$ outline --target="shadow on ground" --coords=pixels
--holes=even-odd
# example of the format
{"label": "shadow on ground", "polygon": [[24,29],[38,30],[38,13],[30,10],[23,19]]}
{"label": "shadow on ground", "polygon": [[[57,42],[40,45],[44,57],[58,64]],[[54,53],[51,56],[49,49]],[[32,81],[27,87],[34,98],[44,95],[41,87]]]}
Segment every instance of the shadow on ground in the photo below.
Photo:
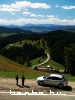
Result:
{"label": "shadow on ground", "polygon": [[54,86],[50,85],[52,86],[48,85],[43,85],[43,87],[48,87],[61,90],[68,91],[72,91],[72,87],[70,86],[65,86],[61,88],[57,87],[59,86]]}
{"label": "shadow on ground", "polygon": [[23,85],[25,86],[20,85],[16,85],[19,86],[21,88],[27,87],[25,88],[31,88],[29,86]]}
{"label": "shadow on ground", "polygon": [[72,91],[72,87],[70,86],[65,86],[67,87],[63,87],[62,90],[68,91]]}

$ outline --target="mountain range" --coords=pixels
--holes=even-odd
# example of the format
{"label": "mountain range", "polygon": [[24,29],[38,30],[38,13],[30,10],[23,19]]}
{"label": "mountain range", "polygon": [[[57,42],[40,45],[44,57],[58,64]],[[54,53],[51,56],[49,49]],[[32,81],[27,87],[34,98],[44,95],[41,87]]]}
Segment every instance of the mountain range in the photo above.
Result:
{"label": "mountain range", "polygon": [[75,25],[62,25],[48,24],[27,24],[25,25],[20,25],[22,26],[14,25],[0,25],[0,33],[6,33],[4,32],[12,33],[10,32],[15,33],[15,32],[19,33],[23,33],[27,31],[28,32],[32,31],[30,32],[42,33],[46,33],[50,31],[61,30],[75,30]]}

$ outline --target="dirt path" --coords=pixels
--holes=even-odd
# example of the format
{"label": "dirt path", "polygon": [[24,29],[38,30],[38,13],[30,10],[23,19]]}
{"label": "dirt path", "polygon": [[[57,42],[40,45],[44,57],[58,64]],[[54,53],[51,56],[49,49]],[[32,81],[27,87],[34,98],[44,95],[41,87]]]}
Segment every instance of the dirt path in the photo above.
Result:
{"label": "dirt path", "polygon": [[65,88],[61,90],[56,87],[44,86],[40,86],[37,84],[35,79],[26,79],[25,81],[25,85],[23,88],[21,84],[21,79],[19,79],[19,86],[16,86],[16,82],[14,78],[0,78],[0,92],[7,91],[9,92],[10,90],[15,91],[27,92],[31,92],[32,90],[38,92],[40,92],[49,93],[51,89],[53,92],[60,92],[68,94],[72,94],[70,95],[74,94],[75,96],[75,82],[69,82],[68,86]]}

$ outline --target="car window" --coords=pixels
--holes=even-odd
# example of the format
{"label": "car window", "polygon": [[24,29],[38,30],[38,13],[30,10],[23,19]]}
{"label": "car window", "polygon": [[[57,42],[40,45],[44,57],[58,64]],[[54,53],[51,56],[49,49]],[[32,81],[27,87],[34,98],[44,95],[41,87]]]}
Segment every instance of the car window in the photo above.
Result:
{"label": "car window", "polygon": [[64,79],[66,81],[67,80],[63,75],[62,79]]}
{"label": "car window", "polygon": [[42,77],[45,79],[46,79],[49,77],[47,76]]}
{"label": "car window", "polygon": [[52,77],[48,77],[47,79],[52,79]]}
{"label": "car window", "polygon": [[63,80],[61,78],[57,77],[53,77],[52,80]]}

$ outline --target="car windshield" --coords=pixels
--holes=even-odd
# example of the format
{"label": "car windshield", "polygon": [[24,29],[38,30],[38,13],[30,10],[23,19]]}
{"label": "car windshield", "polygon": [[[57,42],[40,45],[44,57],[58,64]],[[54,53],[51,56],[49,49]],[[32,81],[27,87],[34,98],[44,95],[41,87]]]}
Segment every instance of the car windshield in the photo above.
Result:
{"label": "car windshield", "polygon": [[50,76],[45,76],[42,78],[46,79]]}
{"label": "car windshield", "polygon": [[64,79],[66,81],[67,80],[63,75],[62,79]]}

